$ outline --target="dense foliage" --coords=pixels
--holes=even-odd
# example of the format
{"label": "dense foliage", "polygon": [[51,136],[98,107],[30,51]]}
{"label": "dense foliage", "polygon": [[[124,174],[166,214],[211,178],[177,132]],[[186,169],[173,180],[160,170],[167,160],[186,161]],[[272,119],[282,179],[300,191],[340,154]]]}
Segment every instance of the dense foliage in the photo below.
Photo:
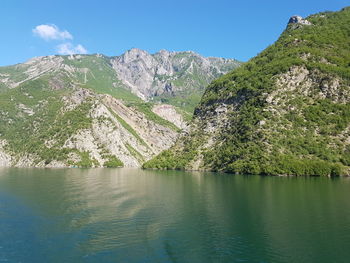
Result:
{"label": "dense foliage", "polygon": [[[348,140],[349,136],[350,114],[349,92],[350,88],[350,8],[345,8],[339,12],[327,12],[307,17],[313,25],[289,25],[277,42],[241,67],[214,81],[210,84],[195,112],[195,120],[191,134],[180,139],[175,146],[144,165],[145,168],[191,169],[194,161],[199,160],[203,163],[200,168],[246,174],[295,175],[342,175],[348,171],[350,147]],[[213,146],[205,147],[207,133],[202,129],[213,120],[209,118],[220,105],[230,105],[234,107],[227,115],[227,125],[214,135],[210,135],[216,142]],[[311,84],[302,83],[294,90],[288,90],[287,84],[277,85],[277,80],[285,74],[291,74],[293,68],[302,69],[307,72]],[[274,104],[267,99],[272,93],[276,99]],[[307,87],[307,93],[302,88]]]}
{"label": "dense foliage", "polygon": [[122,167],[124,166],[123,162],[119,160],[116,156],[110,155],[108,161],[107,160],[104,164],[105,167],[109,168],[113,168]]}
{"label": "dense foliage", "polygon": [[65,89],[59,90],[53,90],[48,87],[47,78],[41,78],[36,80],[27,82],[14,89],[10,89],[1,93],[0,94],[1,109],[0,128],[1,139],[5,139],[7,143],[6,147],[8,151],[12,153],[19,158],[26,154],[30,153],[35,163],[42,161],[47,164],[54,160],[61,161],[68,159],[68,155],[73,152],[82,158],[82,163],[71,163],[80,166],[89,166],[91,160],[86,160],[86,154],[72,149],[62,148],[65,141],[73,134],[82,129],[89,128],[92,121],[88,114],[92,103],[87,102],[80,105],[73,110],[65,112],[61,112],[63,105],[61,97],[65,95],[69,95],[69,91]]}

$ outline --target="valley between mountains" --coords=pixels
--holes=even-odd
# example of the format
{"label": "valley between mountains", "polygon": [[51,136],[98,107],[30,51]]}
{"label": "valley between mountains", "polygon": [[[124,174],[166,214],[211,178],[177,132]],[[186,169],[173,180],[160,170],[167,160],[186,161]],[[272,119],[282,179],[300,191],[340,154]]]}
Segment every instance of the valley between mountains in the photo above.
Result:
{"label": "valley between mountains", "polygon": [[86,55],[54,56],[35,58],[22,64],[0,68],[0,166],[69,167],[138,167],[149,168],[218,171],[240,174],[329,176],[350,176],[350,8],[346,7],[337,12],[323,12],[304,18],[297,16],[291,17],[286,28],[277,41],[255,57],[243,64],[234,59],[206,58],[192,52],[171,52],[164,50],[151,54],[139,49],[131,49],[121,56],[109,57],[100,54]]}

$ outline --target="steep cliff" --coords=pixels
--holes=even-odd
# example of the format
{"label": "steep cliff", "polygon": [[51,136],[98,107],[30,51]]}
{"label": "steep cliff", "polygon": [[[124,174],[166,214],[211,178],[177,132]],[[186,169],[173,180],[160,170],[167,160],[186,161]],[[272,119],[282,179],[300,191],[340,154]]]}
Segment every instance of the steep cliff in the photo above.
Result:
{"label": "steep cliff", "polygon": [[180,107],[188,112],[192,113],[194,108],[198,103],[206,87],[211,81],[237,67],[241,64],[237,61],[232,59],[214,58],[205,58],[191,51],[185,52],[171,52],[162,50],[154,54],[149,54],[148,52],[134,48],[122,55],[111,59],[112,66],[122,83],[136,95],[145,100],[162,101]]}

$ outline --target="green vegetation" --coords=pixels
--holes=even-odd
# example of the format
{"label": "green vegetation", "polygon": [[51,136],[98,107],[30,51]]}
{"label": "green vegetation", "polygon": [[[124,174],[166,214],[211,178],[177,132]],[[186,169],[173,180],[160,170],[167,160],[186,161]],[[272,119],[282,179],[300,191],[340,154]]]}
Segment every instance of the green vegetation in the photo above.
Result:
{"label": "green vegetation", "polygon": [[[92,120],[88,115],[91,105],[89,102],[83,103],[73,110],[65,112],[61,112],[63,104],[61,97],[70,93],[67,89],[55,90],[50,89],[46,78],[42,78],[35,80],[26,82],[15,89],[10,89],[1,93],[0,94],[1,107],[0,128],[1,139],[5,139],[8,143],[6,146],[8,151],[12,153],[19,158],[24,153],[30,153],[34,159],[35,164],[42,161],[47,164],[54,160],[61,161],[66,161],[70,152],[76,152],[72,149],[62,148],[63,144],[71,135],[76,133],[79,129],[89,128]],[[81,163],[75,165],[86,166],[89,164],[88,157],[83,153]]]}
{"label": "green vegetation", "polygon": [[183,108],[177,107],[175,105],[175,108],[176,112],[182,116],[185,122],[189,123],[192,119],[192,114],[193,110],[190,114],[189,112],[182,109]]}
{"label": "green vegetation", "polygon": [[[85,144],[80,138],[74,137],[82,130],[92,130],[91,135],[99,142],[100,138],[93,132],[108,132],[106,127],[113,129],[109,124],[113,123],[109,118],[100,116],[99,108],[95,110],[104,99],[99,100],[98,94],[108,94],[122,101],[126,105],[145,115],[145,119],[177,132],[181,131],[177,126],[154,113],[151,109],[161,101],[175,105],[177,112],[183,116],[188,122],[192,116],[194,107],[198,103],[207,83],[217,76],[223,67],[227,70],[239,66],[239,62],[230,60],[223,63],[222,59],[211,58],[213,67],[202,67],[203,58],[191,52],[178,53],[170,62],[174,70],[172,76],[164,75],[155,76],[154,85],[159,89],[159,79],[164,83],[171,83],[176,89],[176,94],[151,97],[149,102],[145,102],[131,92],[127,86],[118,78],[118,74],[111,63],[113,58],[100,55],[85,55],[51,56],[34,59],[28,63],[19,64],[0,68],[0,142],[5,144],[5,151],[13,157],[13,164],[18,163],[26,165],[42,166],[49,165],[66,165],[84,167],[101,166],[100,162],[93,158],[90,152],[76,149],[82,147],[91,147],[90,140]],[[113,111],[109,109],[121,125],[142,144],[150,149],[154,146],[146,143],[135,129]],[[104,149],[103,141],[98,146],[103,158],[108,160],[105,165],[110,167],[123,165],[120,161],[112,157],[111,153]],[[140,162],[144,162],[144,156],[129,144],[123,141],[129,152]],[[155,54],[153,59],[164,60],[162,56]],[[95,124],[102,125],[105,130],[96,128]]]}
{"label": "green vegetation", "polygon": [[[162,75],[156,75],[155,78],[164,82],[170,83],[174,90],[176,90],[175,94],[169,93],[164,93],[153,98],[154,101],[169,104],[182,109],[185,114],[183,115],[186,120],[188,114],[192,117],[195,108],[198,104],[206,88],[211,81],[221,75],[215,67],[210,68],[206,73],[200,66],[202,63],[201,59],[195,54],[191,52],[178,52],[173,59],[173,66],[175,69],[174,75],[170,76]],[[222,63],[222,61],[216,58],[211,58],[211,63],[219,68],[223,72],[227,72],[241,65],[241,62],[231,60],[229,63]]]}
{"label": "green vegetation", "polygon": [[93,166],[94,162],[90,158],[89,152],[79,152],[79,157],[80,155],[81,159],[79,162],[75,163],[76,166],[83,168],[88,168]]}
{"label": "green vegetation", "polygon": [[74,73],[77,78],[77,81],[86,87],[100,94],[107,94],[111,95],[116,98],[121,99],[127,102],[141,102],[142,100],[128,90],[117,77],[115,72],[109,63],[109,59],[103,56],[88,55],[84,55],[79,59],[75,59],[71,60],[67,58],[70,56],[63,57],[65,58],[65,63],[81,69],[81,72]]}
{"label": "green vegetation", "polygon": [[[28,68],[28,65],[22,64],[18,65],[16,65],[5,67],[0,67],[0,73],[1,75],[10,76],[12,81],[15,82],[19,82],[25,80],[27,77],[25,73],[24,75],[24,70],[25,72]],[[0,92],[5,89],[5,85],[2,85],[3,89],[1,88],[0,87]]]}
{"label": "green vegetation", "polygon": [[109,155],[108,162],[107,160],[104,164],[104,167],[111,168],[123,167],[124,166],[123,162],[118,159],[118,158],[113,155]]}
{"label": "green vegetation", "polygon": [[[203,164],[202,168],[217,171],[248,174],[287,175],[308,175],[331,176],[342,175],[349,172],[349,143],[345,141],[349,137],[350,113],[349,93],[350,81],[350,8],[346,8],[339,12],[320,13],[307,18],[312,24],[311,26],[299,25],[289,25],[277,42],[239,68],[211,83],[204,94],[200,104],[195,111],[196,126],[190,137],[184,137],[175,146],[144,165],[145,169],[151,167],[173,169],[190,169],[193,162],[202,157]],[[215,137],[216,144],[208,148],[202,147],[206,140],[198,145],[198,139],[206,135],[201,127],[212,121],[209,117],[222,103],[235,106],[228,114],[227,128],[220,128]],[[314,83],[309,87],[303,82],[294,90],[289,90],[276,84],[277,79],[284,74],[291,74],[292,67],[307,69],[308,80]],[[273,94],[277,101],[274,105],[267,100],[268,94]],[[308,93],[303,92],[302,87],[308,87]]]}
{"label": "green vegetation", "polygon": [[154,158],[143,164],[143,168],[148,168],[169,169],[176,169],[178,170],[185,169],[189,164],[197,155],[199,152],[199,148],[201,144],[206,139],[197,132],[193,132],[186,137],[182,137],[182,140],[178,141],[177,145],[168,150],[164,151]]}
{"label": "green vegetation", "polygon": [[[191,118],[193,114],[195,107],[197,106],[201,99],[203,92],[198,92],[194,93],[193,91],[192,93],[185,91],[187,92],[178,92],[176,96],[167,95],[163,95],[156,98],[156,100],[162,103],[169,104],[174,106],[182,110],[182,116],[186,119]],[[186,116],[190,116],[191,117],[186,117]]]}

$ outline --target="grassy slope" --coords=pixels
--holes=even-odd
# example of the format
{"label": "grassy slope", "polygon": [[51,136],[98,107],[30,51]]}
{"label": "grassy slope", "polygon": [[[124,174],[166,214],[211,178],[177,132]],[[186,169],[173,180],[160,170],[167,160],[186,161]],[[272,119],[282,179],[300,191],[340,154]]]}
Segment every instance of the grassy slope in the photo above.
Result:
{"label": "grassy slope", "polygon": [[141,102],[141,99],[139,98],[124,87],[120,80],[116,76],[114,69],[108,64],[108,59],[103,56],[85,55],[78,59],[69,60],[67,55],[65,58],[65,63],[81,69],[85,68],[89,69],[86,74],[82,72],[78,73],[75,73],[80,83],[84,84],[86,88],[89,88],[99,94],[109,94],[119,99],[126,101]]}
{"label": "grassy slope", "polygon": [[[66,112],[61,111],[63,106],[62,96],[69,96],[73,90],[69,89],[53,90],[48,83],[49,75],[35,80],[26,82],[15,88],[6,90],[0,94],[0,101],[1,105],[0,116],[0,139],[5,139],[8,143],[6,146],[6,150],[16,157],[17,161],[25,154],[29,153],[34,160],[34,166],[43,161],[46,165],[54,160],[66,163],[72,153],[80,156],[81,161],[73,162],[70,161],[66,164],[82,167],[92,167],[96,161],[90,158],[88,152],[81,152],[76,149],[63,148],[64,144],[69,137],[77,133],[79,130],[91,128],[92,120],[89,114],[93,101],[87,100],[74,109]],[[116,167],[123,166],[123,163],[116,157],[106,153],[106,167]],[[33,110],[34,115],[29,115],[24,111],[20,105],[24,105],[25,108]]]}
{"label": "grassy slope", "polygon": [[[5,139],[8,142],[7,149],[18,157],[25,153],[31,153],[35,158],[34,162],[37,163],[42,160],[47,164],[54,160],[65,160],[71,150],[61,148],[65,140],[79,129],[90,127],[91,119],[86,116],[91,106],[87,103],[81,105],[72,111],[60,114],[60,110],[63,105],[61,97],[69,94],[70,90],[52,90],[48,88],[47,78],[41,78],[36,80],[27,82],[16,88],[5,91],[0,94],[1,109],[0,128],[1,139]],[[19,105],[23,105],[27,108],[32,109],[35,113],[31,116],[24,112]],[[49,149],[44,142],[48,140],[53,140],[56,142]]]}
{"label": "grassy slope", "polygon": [[[217,105],[223,102],[227,103],[240,102],[237,110],[229,115],[231,125],[229,130],[221,130],[218,140],[219,144],[204,153],[204,168],[232,172],[256,174],[336,175],[343,174],[345,166],[350,166],[350,147],[345,145],[337,138],[350,124],[350,103],[337,104],[330,99],[316,99],[311,102],[306,96],[297,96],[294,101],[286,101],[301,110],[298,116],[287,116],[274,119],[270,112],[263,110],[267,108],[266,95],[277,89],[275,83],[277,75],[287,72],[292,66],[305,66],[308,70],[318,72],[319,81],[329,78],[341,78],[340,97],[342,89],[348,92],[350,80],[350,9],[347,8],[339,12],[331,13],[323,13],[307,18],[314,26],[304,26],[294,29],[290,28],[283,33],[277,42],[241,67],[213,82],[206,91],[196,111],[195,120],[205,119],[206,113],[213,111]],[[206,139],[199,129],[194,129],[190,135],[182,139],[170,150],[164,152],[154,159],[146,163],[143,167],[172,168],[183,169],[189,166],[192,160],[197,156],[199,147]],[[287,124],[292,125],[287,129],[280,129],[274,134],[270,128],[260,129],[257,125],[262,120],[269,120],[270,124],[282,127]],[[301,58],[305,54],[310,54],[311,58],[307,62]],[[272,146],[270,151],[265,151],[266,143]],[[315,129],[320,129],[318,136],[314,136]],[[321,63],[323,57],[328,63]]]}

